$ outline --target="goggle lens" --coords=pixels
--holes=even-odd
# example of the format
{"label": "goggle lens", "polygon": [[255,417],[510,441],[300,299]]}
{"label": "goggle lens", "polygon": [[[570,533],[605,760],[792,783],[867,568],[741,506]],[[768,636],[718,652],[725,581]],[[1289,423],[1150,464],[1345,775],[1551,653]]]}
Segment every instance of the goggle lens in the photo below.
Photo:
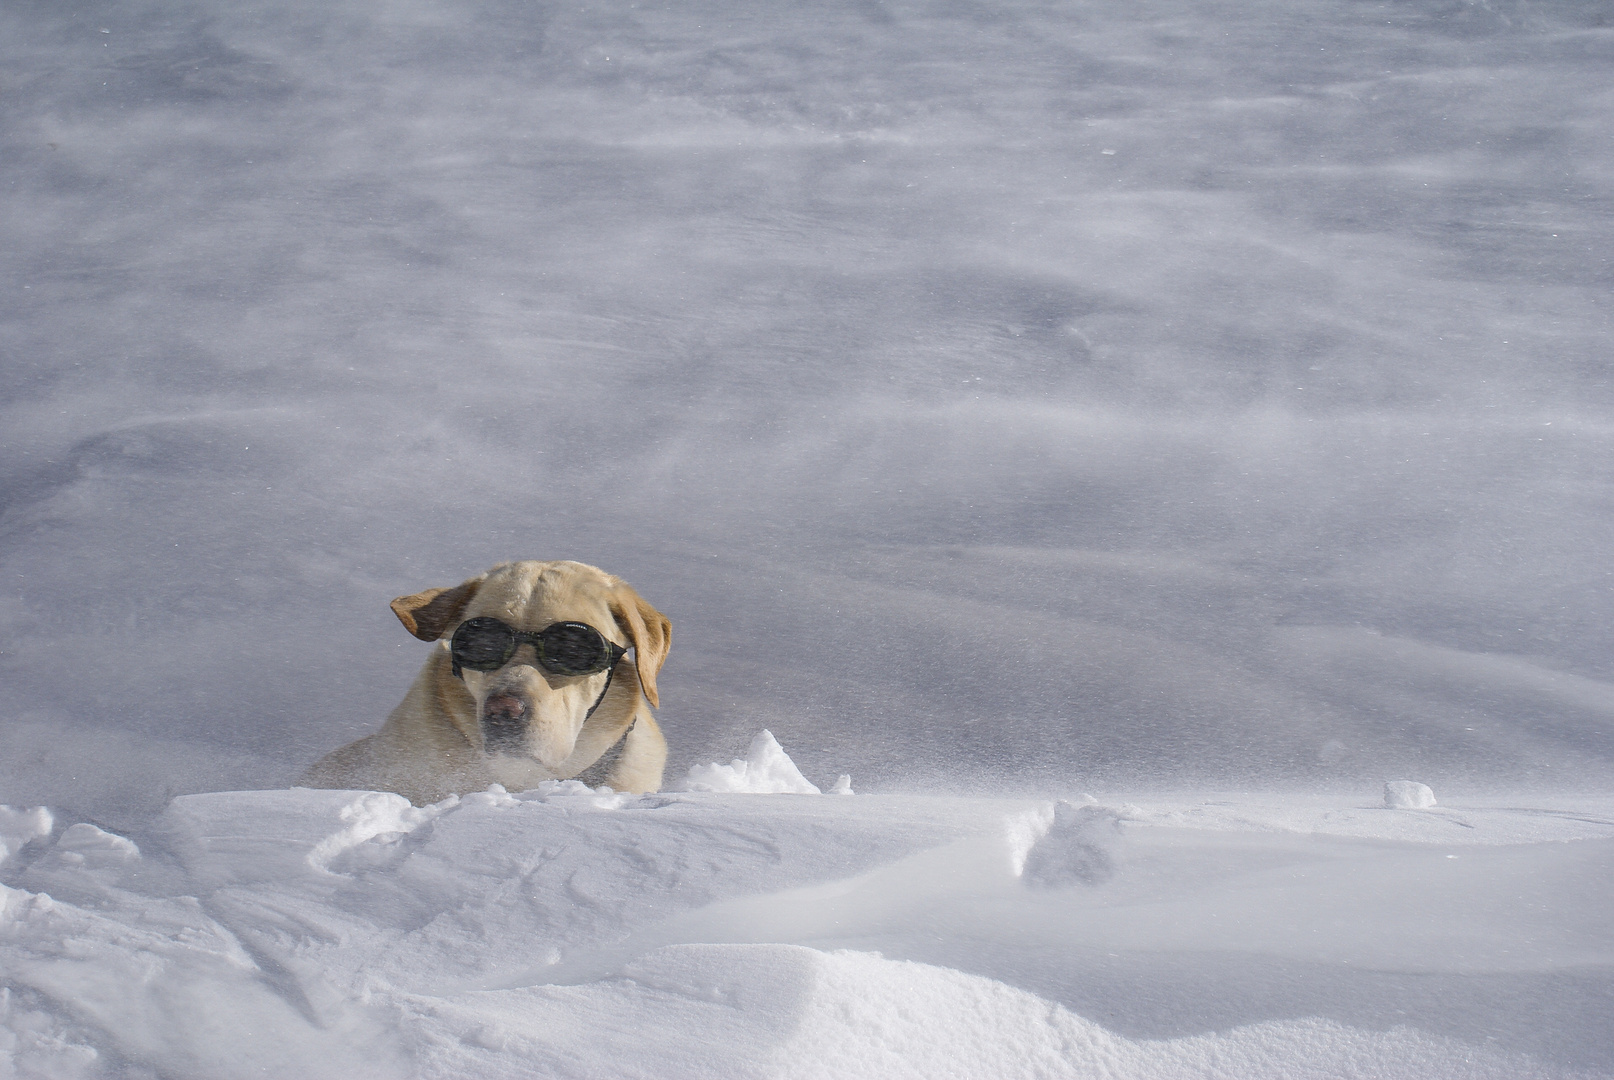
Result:
{"label": "goggle lens", "polygon": [[503,666],[514,653],[516,645],[513,629],[500,621],[490,618],[475,618],[462,623],[455,631],[451,644],[452,656],[460,666],[480,671],[491,671]]}
{"label": "goggle lens", "polygon": [[599,632],[592,627],[582,623],[556,623],[540,632],[538,654],[540,662],[546,669],[555,674],[570,676],[593,674],[606,669],[614,664],[607,642]]}
{"label": "goggle lens", "polygon": [[555,623],[538,632],[517,631],[500,620],[488,616],[466,620],[456,629],[451,642],[451,653],[457,666],[478,671],[494,671],[508,663],[522,642],[534,645],[540,667],[550,673],[563,676],[580,676],[596,674],[613,667],[626,650],[605,638],[599,631],[585,623],[573,622]]}

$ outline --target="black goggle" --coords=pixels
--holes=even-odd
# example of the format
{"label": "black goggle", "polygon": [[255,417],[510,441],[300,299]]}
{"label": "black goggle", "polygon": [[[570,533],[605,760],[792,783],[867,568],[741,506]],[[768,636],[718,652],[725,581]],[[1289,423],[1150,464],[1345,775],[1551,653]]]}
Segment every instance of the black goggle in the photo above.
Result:
{"label": "black goggle", "polygon": [[627,650],[611,641],[592,626],[579,622],[557,622],[537,632],[519,631],[494,617],[476,617],[460,623],[450,642],[455,675],[463,668],[484,672],[496,670],[507,664],[521,644],[531,644],[535,649],[539,666],[550,674],[562,676],[586,676],[613,669]]}

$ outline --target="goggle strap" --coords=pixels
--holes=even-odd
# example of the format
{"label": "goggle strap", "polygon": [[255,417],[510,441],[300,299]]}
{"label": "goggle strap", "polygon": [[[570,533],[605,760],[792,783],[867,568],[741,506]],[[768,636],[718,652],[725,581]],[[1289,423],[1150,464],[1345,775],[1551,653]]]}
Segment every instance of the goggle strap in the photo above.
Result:
{"label": "goggle strap", "polygon": [[585,715],[585,721],[590,718],[593,714],[601,705],[610,687],[614,673],[615,663],[607,669],[607,679],[604,687],[594,703],[589,709]]}

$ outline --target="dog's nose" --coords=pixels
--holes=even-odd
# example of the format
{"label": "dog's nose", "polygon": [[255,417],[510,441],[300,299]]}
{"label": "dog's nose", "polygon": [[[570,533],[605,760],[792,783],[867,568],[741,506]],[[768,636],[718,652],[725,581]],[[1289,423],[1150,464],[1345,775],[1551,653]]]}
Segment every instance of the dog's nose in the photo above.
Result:
{"label": "dog's nose", "polygon": [[484,702],[481,728],[484,738],[484,749],[491,753],[519,752],[525,741],[527,704],[523,699],[513,694],[500,693],[492,695]]}
{"label": "dog's nose", "polygon": [[484,703],[483,714],[485,720],[501,723],[516,723],[522,720],[526,711],[526,703],[519,697],[512,694],[496,694],[488,698]]}

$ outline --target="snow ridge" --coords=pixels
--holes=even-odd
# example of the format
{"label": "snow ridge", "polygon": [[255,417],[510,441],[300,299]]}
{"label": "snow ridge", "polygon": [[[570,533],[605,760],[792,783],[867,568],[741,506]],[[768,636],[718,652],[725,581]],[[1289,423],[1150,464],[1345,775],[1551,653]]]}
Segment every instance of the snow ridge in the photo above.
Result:
{"label": "snow ridge", "polygon": [[[905,796],[781,800],[728,790],[630,796],[563,781],[518,794],[495,788],[419,808],[390,793],[298,790],[215,793],[178,798],[140,843],[79,821],[50,843],[52,812],[0,810],[7,840],[37,844],[35,858],[8,860],[0,900],[0,1075],[116,1080],[148,1076],[239,1078],[683,1077],[739,1078],[874,1077],[1114,1078],[1368,1076],[1390,1080],[1608,1076],[1610,1036],[1580,1004],[1614,969],[1605,893],[1614,801],[1589,799],[1523,806],[1458,805],[1415,815],[1298,797],[1032,801]],[[766,732],[738,762],[703,774],[775,794],[801,774]]]}

